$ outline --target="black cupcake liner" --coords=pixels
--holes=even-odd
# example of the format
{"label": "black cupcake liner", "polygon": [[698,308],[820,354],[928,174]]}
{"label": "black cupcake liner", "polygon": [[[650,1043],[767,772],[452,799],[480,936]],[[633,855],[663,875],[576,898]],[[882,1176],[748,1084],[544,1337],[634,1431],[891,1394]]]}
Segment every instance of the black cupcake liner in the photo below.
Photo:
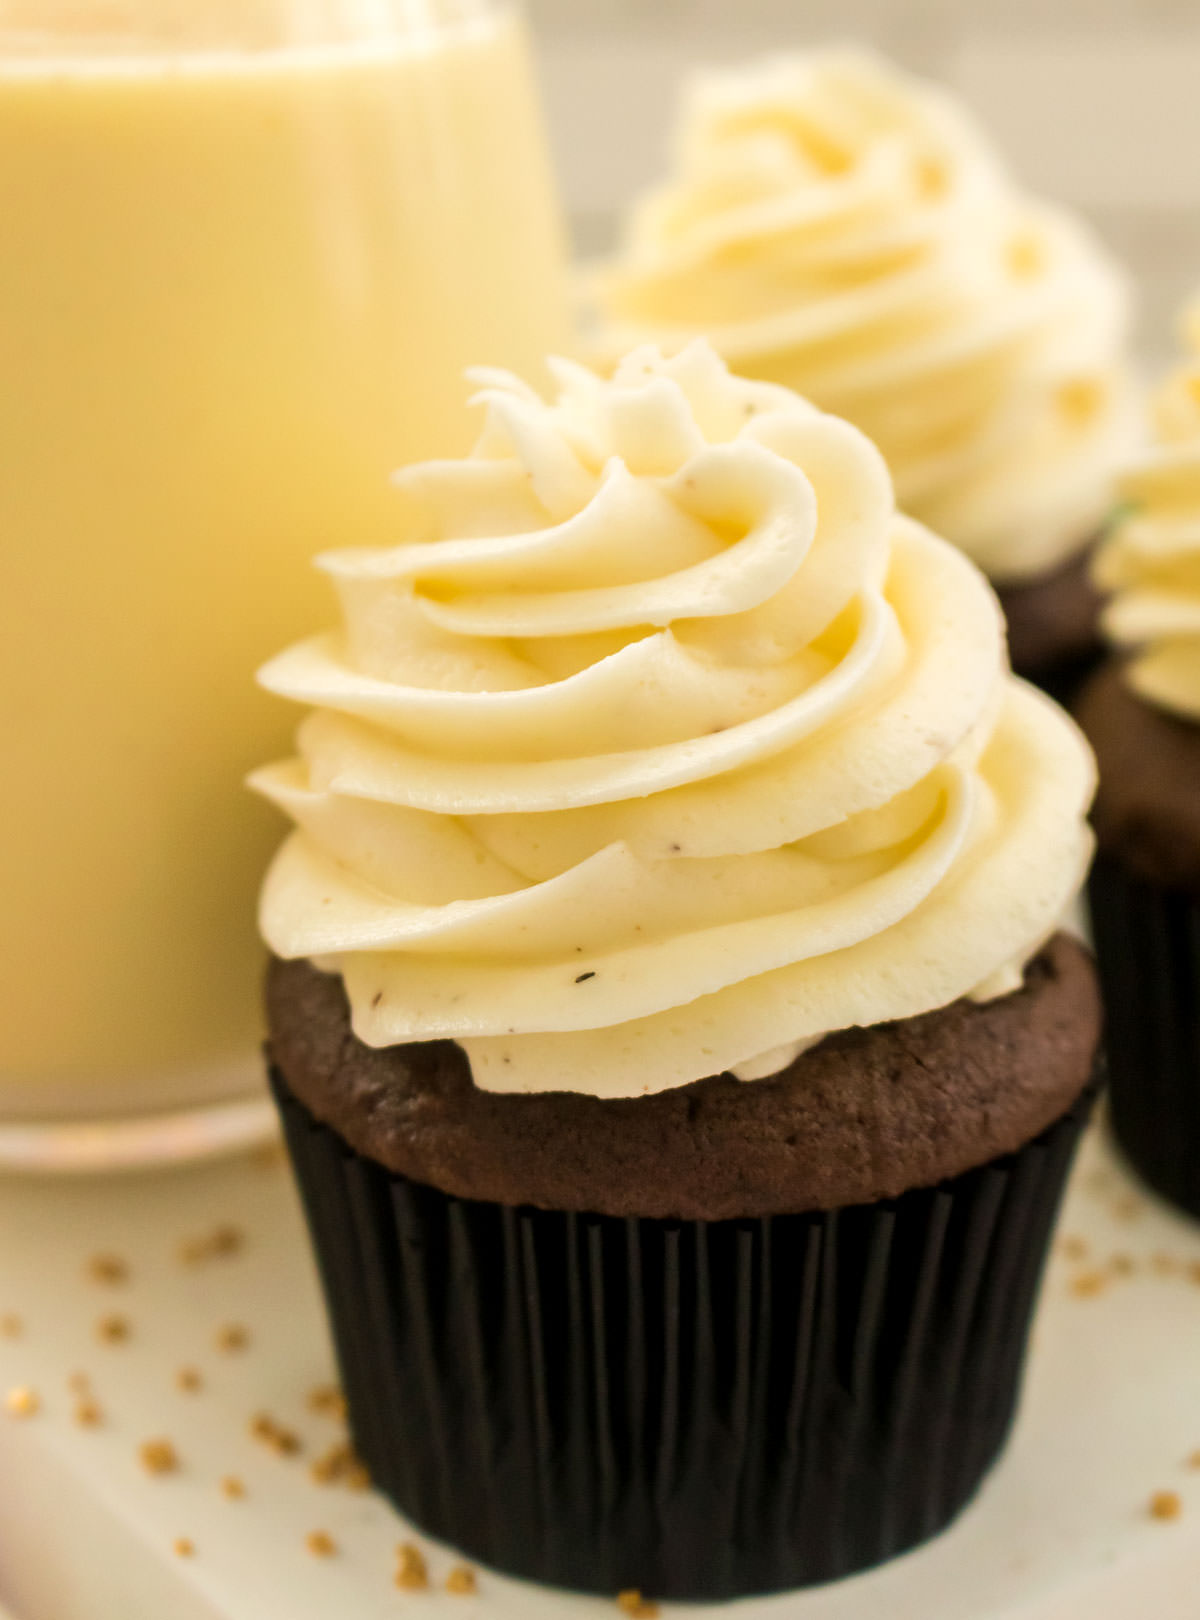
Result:
{"label": "black cupcake liner", "polygon": [[1200,900],[1186,891],[1156,886],[1103,853],[1096,861],[1088,884],[1092,926],[1105,1003],[1112,1129],[1121,1148],[1138,1173],[1155,1190],[1193,1215],[1200,1216]]}
{"label": "black cupcake liner", "polygon": [[632,1587],[659,1598],[713,1600],[808,1585],[867,1568],[937,1533],[966,1505],[1004,1442],[1013,1416],[1030,1319],[1057,1205],[1095,1088],[1025,1149],[931,1189],[832,1212],[706,1223],[562,1213],[461,1200],[386,1171],[318,1122],[274,1074],[275,1088],[328,1299],[355,1444],[375,1482],[414,1523],[484,1564],[537,1581],[610,1595]]}

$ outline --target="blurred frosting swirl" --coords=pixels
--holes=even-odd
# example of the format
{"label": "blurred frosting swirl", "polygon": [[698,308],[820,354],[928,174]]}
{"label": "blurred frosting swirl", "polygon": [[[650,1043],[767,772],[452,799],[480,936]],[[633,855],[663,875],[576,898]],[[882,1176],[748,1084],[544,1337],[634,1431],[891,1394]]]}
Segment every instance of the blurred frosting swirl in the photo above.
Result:
{"label": "blurred frosting swirl", "polygon": [[1090,539],[1110,510],[1114,465],[1130,441],[1134,397],[1125,355],[1128,295],[1125,279],[1091,234],[1067,215],[1020,195],[979,129],[949,97],[863,53],[833,50],[773,58],[745,70],[699,76],[684,95],[671,178],[633,208],[621,252],[592,278],[588,296],[600,324],[593,335],[599,360],[650,339],[668,350],[695,333],[705,334],[738,373],[787,385],[863,429],[889,461],[901,507],[963,548],[997,581],[1014,583],[1052,569]]}
{"label": "blurred frosting swirl", "polygon": [[312,709],[299,730],[299,758],[258,772],[253,783],[296,822],[265,883],[260,920],[271,949],[343,974],[359,1038],[375,1046],[445,1037],[461,1043],[482,1088],[640,1096],[734,1067],[756,1077],[831,1029],[890,1020],[1012,988],[1078,885],[1090,846],[1084,818],[1093,784],[1090,752],[1064,714],[1008,673],[998,607],[982,576],[960,553],[896,513],[886,464],[860,432],[777,387],[733,378],[706,343],[665,359],[652,348],[631,353],[609,379],[558,361],[558,397],[547,403],[510,376],[480,373],[487,424],[468,459],[415,465],[399,476],[398,546],[323,556],[341,603],[342,627],[283,653],[261,673],[266,687]]}
{"label": "blurred frosting swirl", "polygon": [[1136,650],[1126,672],[1136,693],[1158,706],[1192,720],[1200,720],[1200,296],[1196,297],[1181,323],[1188,357],[1166,380],[1154,402],[1155,443],[1128,463],[1120,484],[1124,514],[1096,556],[1095,575],[1100,588],[1113,595],[1104,614],[1104,628],[1118,645]]}

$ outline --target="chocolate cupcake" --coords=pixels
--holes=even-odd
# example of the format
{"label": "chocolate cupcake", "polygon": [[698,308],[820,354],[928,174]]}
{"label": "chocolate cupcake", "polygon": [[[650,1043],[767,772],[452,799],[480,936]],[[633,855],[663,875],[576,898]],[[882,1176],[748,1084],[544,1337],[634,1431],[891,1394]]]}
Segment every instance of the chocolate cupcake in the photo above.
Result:
{"label": "chocolate cupcake", "polygon": [[1097,582],[1112,595],[1103,621],[1118,650],[1080,695],[1078,714],[1098,754],[1101,782],[1094,813],[1100,851],[1089,887],[1094,932],[1107,1003],[1113,1125],[1124,1151],[1152,1186],[1184,1208],[1200,1216],[1200,300],[1183,324],[1193,358],[1169,378],[1156,402],[1157,443],[1131,463],[1122,483],[1126,515],[1097,557]]}
{"label": "chocolate cupcake", "polygon": [[968,1501],[1008,1432],[1046,1240],[1097,1067],[1098,997],[1089,955],[1054,928],[1087,863],[1091,756],[1063,713],[1009,674],[996,599],[964,556],[897,513],[884,461],[859,432],[776,386],[733,378],[703,343],[670,358],[639,350],[608,379],[562,363],[553,403],[504,376],[484,375],[485,430],[469,459],[410,468],[399,480],[398,546],[324,557],[341,599],[343,628],[283,654],[263,674],[268,688],[310,706],[297,758],[254,779],[297,823],[264,886],[271,1068],[325,1283],[357,1445],[379,1485],[421,1526],[502,1570],[585,1590],[715,1599],[815,1582],[870,1565],[936,1532]]}
{"label": "chocolate cupcake", "polygon": [[982,132],[948,96],[862,52],[827,50],[770,59],[746,69],[697,77],[683,100],[671,177],[634,207],[618,254],[591,277],[585,296],[598,354],[650,339],[669,349],[703,332],[738,373],[787,385],[862,428],[886,455],[902,508],[966,551],[993,579],[1009,618],[1013,667],[1060,697],[1098,657],[1097,600],[1084,556],[1109,514],[1113,468],[1128,443],[1134,414],[1127,352],[1127,282],[1081,223],[1018,192]]}

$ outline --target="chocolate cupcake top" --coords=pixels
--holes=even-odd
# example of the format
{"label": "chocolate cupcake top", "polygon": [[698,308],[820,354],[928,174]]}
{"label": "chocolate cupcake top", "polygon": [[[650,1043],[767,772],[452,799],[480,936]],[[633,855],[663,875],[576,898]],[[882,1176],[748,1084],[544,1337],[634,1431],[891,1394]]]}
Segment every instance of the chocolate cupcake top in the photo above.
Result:
{"label": "chocolate cupcake top", "polygon": [[1117,646],[1133,650],[1126,664],[1126,678],[1137,696],[1169,714],[1190,721],[1200,721],[1200,300],[1197,296],[1181,323],[1189,357],[1166,379],[1154,403],[1156,442],[1129,464],[1120,483],[1124,515],[1096,557],[1097,584],[1112,596],[1103,618],[1104,627]]}
{"label": "chocolate cupcake top", "polygon": [[258,773],[254,782],[297,823],[266,880],[261,924],[276,956],[308,959],[343,976],[357,1037],[371,1047],[450,1038],[464,1049],[478,1087],[641,1097],[728,1070],[763,1077],[828,1032],[899,1019],[1014,988],[1079,882],[1089,849],[1090,752],[1063,713],[1008,674],[997,606],[980,573],[958,552],[896,513],[884,461],[860,433],[777,387],[734,379],[705,344],[667,360],[651,349],[631,354],[610,380],[559,362],[559,397],[547,403],[508,376],[484,377],[485,429],[470,458],[413,467],[400,477],[395,548],[334,553],[321,560],[341,598],[342,628],[284,653],[262,675],[266,686],[314,709],[299,731],[299,758]]}
{"label": "chocolate cupcake top", "polygon": [[966,550],[994,578],[1008,584],[1052,570],[1093,534],[1110,507],[1112,470],[1133,429],[1125,279],[1083,224],[1018,192],[979,127],[944,93],[861,52],[833,50],[773,58],[747,68],[697,77],[688,88],[679,117],[672,174],[632,210],[621,252],[595,276],[589,294],[598,320],[597,349],[615,353],[648,338],[670,349],[690,334],[705,333],[737,372],[789,385],[863,428],[888,458],[902,507]]}

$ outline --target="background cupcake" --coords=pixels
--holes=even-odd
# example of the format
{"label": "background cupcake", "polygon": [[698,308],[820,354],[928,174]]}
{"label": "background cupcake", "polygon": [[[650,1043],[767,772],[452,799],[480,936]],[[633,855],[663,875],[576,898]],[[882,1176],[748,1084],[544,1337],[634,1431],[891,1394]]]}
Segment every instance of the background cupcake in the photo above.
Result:
{"label": "background cupcake", "polygon": [[1090,886],[1094,929],[1106,992],[1114,1126],[1123,1148],[1154,1187],[1200,1215],[1200,304],[1197,300],[1182,324],[1191,357],[1168,378],[1155,403],[1156,443],[1129,465],[1122,482],[1125,516],[1097,557],[1097,581],[1111,596],[1103,624],[1119,651],[1083,691],[1078,713],[1098,753],[1102,778],[1094,814],[1101,850]]}
{"label": "background cupcake", "polygon": [[1022,195],[966,112],[937,90],[863,53],[838,50],[775,58],[743,71],[700,76],[683,99],[671,178],[634,207],[621,251],[594,279],[600,349],[649,336],[669,347],[702,330],[737,372],[786,384],[863,428],[889,459],[900,506],[966,550],[1001,589],[1016,669],[1060,690],[1096,650],[1095,603],[1083,556],[1110,509],[1113,465],[1129,439],[1132,418],[1125,279],[1089,231],[1075,219]]}
{"label": "background cupcake", "polygon": [[269,688],[314,708],[299,732],[300,757],[255,778],[296,823],[263,891],[273,1072],[325,1279],[358,1446],[378,1481],[417,1522],[480,1558],[521,1574],[599,1591],[719,1598],[822,1579],[873,1563],[940,1529],[971,1494],[1007,1433],[1042,1255],[1095,1061],[1099,1007],[1087,953],[1054,930],[1089,855],[1090,754],[1059,709],[1009,676],[995,598],[965,557],[896,512],[885,463],[860,432],[775,386],[737,379],[700,343],[669,360],[642,349],[606,380],[561,363],[551,404],[508,377],[486,377],[487,425],[471,458],[414,467],[402,477],[396,548],[328,555],[343,627],[282,655],[263,674]]}

